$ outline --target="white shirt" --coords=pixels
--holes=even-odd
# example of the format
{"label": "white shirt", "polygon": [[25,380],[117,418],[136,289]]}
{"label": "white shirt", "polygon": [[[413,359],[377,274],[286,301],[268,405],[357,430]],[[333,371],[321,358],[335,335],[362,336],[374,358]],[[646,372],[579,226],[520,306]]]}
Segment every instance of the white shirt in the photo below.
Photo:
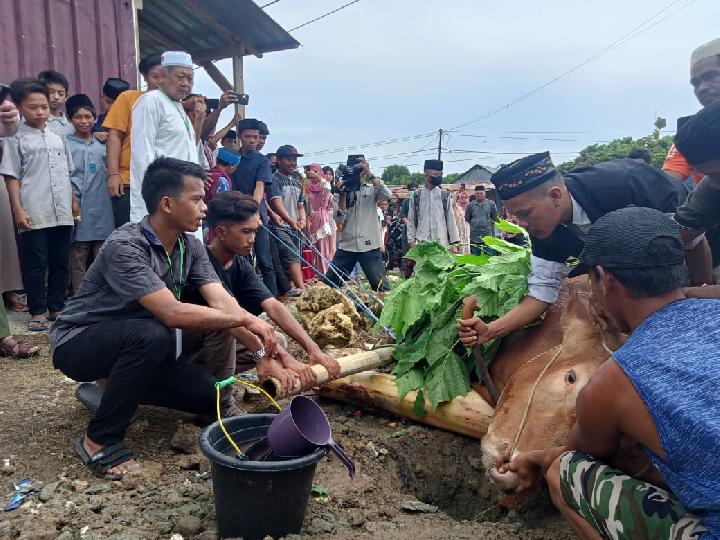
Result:
{"label": "white shirt", "polygon": [[414,199],[410,199],[408,214],[407,236],[409,242],[436,241],[446,247],[460,241],[460,237],[455,217],[455,213],[451,206],[452,202],[451,197],[447,197],[447,208],[443,208],[442,191],[440,187],[434,187],[431,191],[424,187],[418,193],[414,193],[412,197],[419,196],[419,215],[416,220]]}
{"label": "white shirt", "polygon": [[[531,265],[532,269],[528,281],[528,295],[541,301],[552,304],[556,301],[560,284],[563,278],[567,277],[572,269],[564,263],[547,260],[533,255],[531,258]],[[570,195],[572,206],[572,218],[571,223],[576,226],[582,233],[587,234],[592,224],[587,214],[574,198]]]}
{"label": "white shirt", "polygon": [[148,212],[141,194],[143,177],[148,166],[157,158],[162,156],[175,158],[199,164],[199,152],[192,123],[179,102],[171,100],[161,89],[146,92],[137,101],[132,111],[131,138],[130,195],[130,221],[137,224]]}
{"label": "white shirt", "polygon": [[51,131],[61,136],[70,135],[74,134],[75,128],[65,114],[62,113],[58,116],[54,116],[50,114],[47,121],[47,128]]}

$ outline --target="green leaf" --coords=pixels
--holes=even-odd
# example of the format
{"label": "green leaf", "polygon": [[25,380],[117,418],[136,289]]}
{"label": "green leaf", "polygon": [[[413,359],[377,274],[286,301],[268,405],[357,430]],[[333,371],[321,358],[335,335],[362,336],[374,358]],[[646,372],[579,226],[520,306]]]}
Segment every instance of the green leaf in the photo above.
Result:
{"label": "green leaf", "polygon": [[327,497],[329,494],[329,490],[321,485],[314,483],[312,483],[311,491],[311,495],[314,497]]}
{"label": "green leaf", "polygon": [[527,232],[523,228],[504,219],[499,218],[495,224],[497,228],[501,231],[511,234],[522,234],[528,236]]}
{"label": "green leaf", "polygon": [[490,256],[486,254],[476,255],[466,254],[456,256],[456,262],[459,264],[467,264],[471,265],[480,266],[486,264],[490,258]]}
{"label": "green leaf", "polygon": [[437,362],[435,366],[427,372],[425,386],[428,392],[428,397],[434,409],[438,404],[466,394],[470,389],[468,369],[461,357],[452,351],[446,354],[442,362]]}
{"label": "green leaf", "polygon": [[425,398],[424,393],[421,388],[417,393],[415,401],[413,407],[413,413],[418,417],[422,418],[426,416],[425,403]]}
{"label": "green leaf", "polygon": [[396,383],[400,399],[404,398],[408,393],[422,387],[424,380],[424,369],[414,368],[402,375],[396,378]]}

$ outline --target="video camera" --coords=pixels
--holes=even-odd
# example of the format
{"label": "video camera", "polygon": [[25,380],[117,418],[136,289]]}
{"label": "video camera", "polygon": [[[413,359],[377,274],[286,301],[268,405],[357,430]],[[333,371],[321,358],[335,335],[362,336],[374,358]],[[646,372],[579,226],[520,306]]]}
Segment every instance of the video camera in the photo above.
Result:
{"label": "video camera", "polygon": [[359,160],[364,160],[364,155],[349,155],[347,159],[347,164],[340,164],[336,171],[336,178],[342,180],[343,184],[341,191],[346,193],[360,191],[361,179],[364,169]]}

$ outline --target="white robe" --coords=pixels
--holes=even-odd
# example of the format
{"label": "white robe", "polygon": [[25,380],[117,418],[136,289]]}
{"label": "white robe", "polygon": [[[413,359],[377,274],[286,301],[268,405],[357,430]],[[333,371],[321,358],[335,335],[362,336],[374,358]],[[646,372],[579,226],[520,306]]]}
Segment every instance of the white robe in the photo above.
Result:
{"label": "white robe", "polygon": [[455,213],[452,207],[452,197],[447,198],[447,208],[443,208],[441,188],[437,187],[430,190],[423,186],[418,193],[414,193],[412,197],[419,196],[419,214],[416,227],[415,208],[415,201],[411,198],[409,204],[407,234],[409,242],[436,241],[446,247],[460,241],[460,237],[455,217]]}
{"label": "white robe", "polygon": [[162,156],[175,158],[199,164],[199,154],[193,126],[179,102],[172,100],[160,89],[146,92],[137,101],[132,112],[130,186],[130,221],[137,224],[148,212],[141,194],[143,177],[148,166],[157,158]]}

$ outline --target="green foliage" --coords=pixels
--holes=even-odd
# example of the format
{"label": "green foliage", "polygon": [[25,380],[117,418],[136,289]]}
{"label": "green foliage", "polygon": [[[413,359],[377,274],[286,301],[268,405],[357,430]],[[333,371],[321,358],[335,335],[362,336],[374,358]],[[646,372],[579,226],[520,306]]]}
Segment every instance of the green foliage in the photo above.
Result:
{"label": "green foliage", "polygon": [[649,150],[652,157],[652,164],[657,167],[661,167],[673,141],[671,136],[660,136],[660,131],[666,127],[667,123],[666,119],[659,117],[655,120],[653,134],[636,139],[628,137],[613,140],[605,144],[594,144],[583,149],[575,160],[560,164],[557,168],[561,174],[565,174],[574,168],[586,165],[591,165],[614,159],[627,157],[630,151],[636,148],[645,148]]}
{"label": "green foliage", "polygon": [[388,184],[397,184],[396,179],[404,177],[409,177],[410,173],[409,169],[405,165],[391,165],[385,168],[381,177],[384,182]]}
{"label": "green foliage", "polygon": [[464,173],[451,173],[449,174],[444,176],[443,183],[450,184],[450,183],[454,183],[456,179],[458,179]]}
{"label": "green foliage", "polygon": [[[487,322],[502,316],[522,299],[527,291],[527,277],[530,271],[530,248],[513,245],[495,237],[484,237],[484,242],[500,253],[496,256],[453,255],[437,242],[423,242],[411,249],[405,257],[416,261],[414,276],[400,284],[388,295],[378,325],[393,328],[398,339],[394,355],[397,362],[394,372],[399,393],[402,397],[414,390],[419,390],[413,411],[421,417],[424,413],[424,400],[428,399],[432,407],[468,392],[470,371],[476,367],[471,352],[458,341],[457,322],[461,315],[463,298],[475,294],[478,298],[477,315]],[[482,345],[486,360],[491,360],[498,344],[492,341]],[[501,220],[497,227],[508,232],[525,232],[516,226]]]}

